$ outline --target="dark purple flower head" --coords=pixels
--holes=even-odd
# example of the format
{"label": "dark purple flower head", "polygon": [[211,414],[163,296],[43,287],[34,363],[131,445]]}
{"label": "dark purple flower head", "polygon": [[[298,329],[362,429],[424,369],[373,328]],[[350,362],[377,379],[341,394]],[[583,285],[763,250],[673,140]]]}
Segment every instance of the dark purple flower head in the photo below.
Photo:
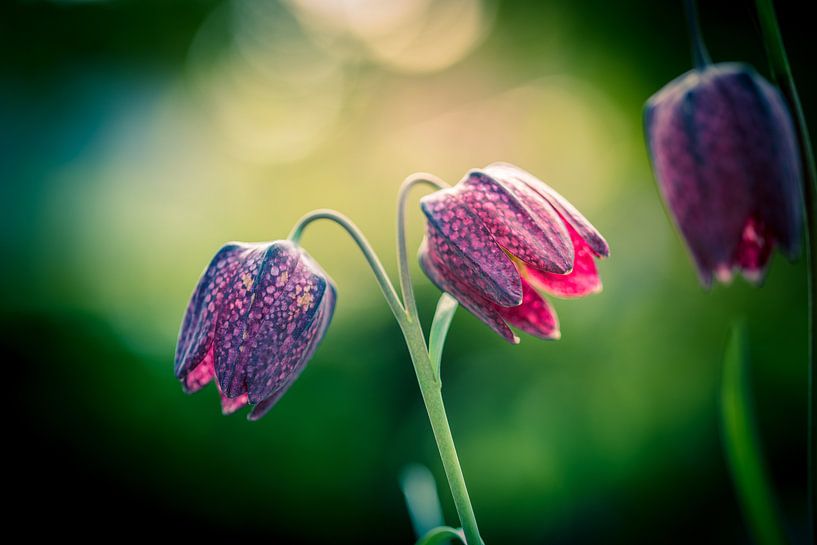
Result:
{"label": "dark purple flower head", "polygon": [[301,372],[328,328],[334,310],[336,291],[330,278],[304,250],[289,241],[257,244],[231,243],[220,249],[204,272],[191,299],[180,331],[175,358],[175,372],[187,393],[198,391],[214,378],[222,399],[223,413],[228,414],[246,405],[254,405],[248,419],[255,420],[264,415],[285,392]]}
{"label": "dark purple flower head", "polygon": [[800,195],[800,162],[791,118],[781,94],[749,66],[737,64],[716,64],[686,73],[664,87],[648,101],[645,111],[645,129],[655,174],[662,194],[693,255],[702,283],[708,287],[714,278],[727,283],[736,269],[752,282],[762,281],[772,249],[777,244],[791,260],[798,254],[802,219]]}
{"label": "dark purple flower head", "polygon": [[544,291],[560,297],[579,297],[602,290],[594,259],[610,254],[607,243],[594,227],[558,193],[526,171],[509,164],[495,163],[481,170],[472,170],[454,187],[436,192],[423,198],[420,204],[428,220],[426,237],[420,251],[420,263],[425,272],[440,289],[451,294],[464,306],[510,342],[519,342],[507,323],[540,338],[557,339],[560,335],[556,313],[538,291]]}

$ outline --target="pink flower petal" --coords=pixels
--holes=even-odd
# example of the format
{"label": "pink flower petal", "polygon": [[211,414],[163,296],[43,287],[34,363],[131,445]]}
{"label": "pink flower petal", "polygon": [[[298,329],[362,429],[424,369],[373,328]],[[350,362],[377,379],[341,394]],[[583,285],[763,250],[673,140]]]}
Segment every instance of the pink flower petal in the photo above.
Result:
{"label": "pink flower petal", "polygon": [[742,272],[744,277],[752,283],[760,283],[764,278],[766,269],[774,244],[768,229],[754,218],[750,218],[743,231],[742,236],[735,253],[734,263]]}
{"label": "pink flower petal", "polygon": [[500,315],[512,325],[530,334],[542,339],[551,340],[558,340],[561,336],[558,321],[555,311],[545,299],[541,297],[529,283],[523,282],[524,295],[522,304],[514,307],[495,307]]}
{"label": "pink flower petal", "polygon": [[222,413],[224,415],[229,415],[248,405],[248,394],[242,394],[233,398],[228,397],[219,387],[218,389],[221,401]]}
{"label": "pink flower petal", "polygon": [[212,344],[205,357],[199,364],[187,372],[181,379],[183,388],[186,393],[193,393],[199,390],[208,384],[213,379],[215,374],[214,367],[214,358]]}
{"label": "pink flower petal", "polygon": [[528,266],[523,273],[526,279],[537,288],[543,290],[552,295],[565,298],[577,298],[602,291],[602,283],[597,271],[594,252],[572,227],[568,226],[575,251],[575,259],[572,272],[562,275],[540,271]]}

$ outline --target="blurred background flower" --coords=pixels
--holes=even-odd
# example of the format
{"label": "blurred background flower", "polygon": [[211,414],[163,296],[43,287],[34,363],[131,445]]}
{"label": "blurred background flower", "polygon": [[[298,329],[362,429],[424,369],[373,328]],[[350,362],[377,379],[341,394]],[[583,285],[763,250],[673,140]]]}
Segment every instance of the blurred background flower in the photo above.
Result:
{"label": "blurred background flower", "polygon": [[[352,243],[332,225],[314,226],[302,243],[338,283],[339,301],[332,329],[301,378],[263,422],[221,418],[212,388],[190,399],[180,392],[172,373],[174,342],[190,292],[210,256],[227,240],[270,240],[285,236],[296,219],[309,209],[332,206],[355,218],[393,272],[393,209],[398,183],[413,170],[429,171],[454,184],[466,169],[503,159],[535,173],[587,214],[615,249],[613,258],[599,264],[606,291],[560,308],[563,340],[509,346],[466,312],[456,314],[443,371],[449,413],[486,543],[640,543],[741,542],[747,539],[719,446],[716,396],[725,334],[736,313],[748,316],[760,429],[789,524],[796,535],[805,527],[805,281],[803,265],[773,257],[766,287],[700,290],[679,237],[666,220],[644,152],[641,109],[646,98],[690,64],[681,3],[464,0],[287,0],[168,0],[16,1],[0,6],[0,347],[10,370],[9,422],[21,434],[13,455],[24,486],[13,492],[19,506],[50,521],[48,527],[93,533],[111,527],[137,534],[265,539],[275,543],[410,543],[413,532],[397,480],[406,462],[421,462],[443,477],[401,336]],[[716,0],[702,14],[712,57],[747,61],[769,75],[751,4]],[[777,5],[808,116],[813,124],[815,87],[804,7],[782,0]],[[429,319],[438,293],[415,266],[421,312]],[[423,227],[419,206],[409,216],[410,238],[419,246]],[[441,495],[449,523],[455,519],[447,494]]]}
{"label": "blurred background flower", "polygon": [[659,189],[678,228],[686,240],[703,284],[708,287],[714,279],[728,284],[737,271],[751,282],[761,284],[769,256],[777,245],[791,261],[800,254],[803,202],[803,183],[797,133],[783,95],[751,67],[734,63],[721,63],[697,68],[678,77],[652,96],[645,106],[645,134]]}

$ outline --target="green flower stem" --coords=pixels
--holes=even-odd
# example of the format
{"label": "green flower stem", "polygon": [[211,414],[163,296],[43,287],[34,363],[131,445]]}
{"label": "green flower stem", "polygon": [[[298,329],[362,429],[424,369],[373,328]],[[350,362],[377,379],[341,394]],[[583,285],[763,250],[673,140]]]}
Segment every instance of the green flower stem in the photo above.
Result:
{"label": "green flower stem", "polygon": [[334,222],[344,228],[353,239],[361,250],[375,275],[376,280],[391,310],[401,327],[403,329],[407,320],[406,313],[390,280],[381,262],[365,237],[357,226],[346,216],[336,211],[328,209],[318,209],[307,214],[298,221],[288,237],[293,242],[298,244],[307,225],[319,219],[326,219]]}
{"label": "green flower stem", "polygon": [[765,467],[760,441],[753,418],[746,331],[742,322],[738,322],[732,329],[724,356],[721,390],[721,426],[726,458],[741,505],[755,541],[760,545],[784,545],[787,541],[781,524],[772,486]]}
{"label": "green flower stem", "polygon": [[441,384],[431,358],[419,320],[409,270],[404,222],[406,199],[413,185],[426,184],[439,189],[449,187],[444,182],[428,174],[415,174],[406,179],[399,192],[397,238],[399,274],[403,300],[402,304],[379,259],[365,237],[350,219],[336,211],[324,209],[308,213],[298,221],[288,238],[298,244],[306,226],[319,219],[326,219],[337,223],[348,232],[360,248],[373,271],[379,286],[402,330],[413,364],[424,403],[462,527],[468,545],[483,545],[454,444],[441,393]]}
{"label": "green flower stem", "polygon": [[817,404],[815,399],[814,378],[817,355],[817,267],[817,168],[809,133],[799,95],[793,77],[777,20],[772,0],[756,0],[756,6],[765,44],[774,76],[794,113],[800,149],[804,165],[804,184],[803,188],[806,216],[808,247],[807,257],[809,270],[808,280],[809,290],[809,323],[808,408],[808,489],[811,542],[817,537],[815,529],[815,510],[817,506],[817,463],[814,459],[817,455],[817,420],[814,415]]}
{"label": "green flower stem", "polygon": [[695,0],[685,0],[684,6],[689,29],[693,60],[696,69],[700,70],[711,64],[711,60],[703,40],[700,26],[696,2]]}
{"label": "green flower stem", "polygon": [[[483,545],[454,444],[441,393],[441,382],[438,375],[439,371],[432,362],[419,321],[411,281],[405,232],[405,207],[408,194],[411,188],[420,184],[426,184],[438,189],[449,187],[445,182],[429,174],[419,173],[409,176],[403,183],[398,194],[397,229],[397,241],[398,267],[403,298],[407,314],[407,321],[403,330],[415,371],[449,485],[462,527],[468,545]],[[439,348],[435,347],[435,351],[442,351],[443,333]]]}
{"label": "green flower stem", "polygon": [[409,322],[403,331],[415,370],[423,399],[453,498],[468,545],[483,545],[454,444],[441,393],[441,383],[435,379],[435,374],[419,323],[415,320]]}
{"label": "green flower stem", "polygon": [[397,250],[399,269],[399,278],[401,290],[407,313],[410,318],[416,320],[418,315],[410,274],[407,253],[407,245],[405,231],[405,211],[406,203],[410,190],[417,185],[428,185],[437,189],[443,189],[449,187],[444,181],[428,173],[415,173],[406,178],[399,189],[397,209]]}

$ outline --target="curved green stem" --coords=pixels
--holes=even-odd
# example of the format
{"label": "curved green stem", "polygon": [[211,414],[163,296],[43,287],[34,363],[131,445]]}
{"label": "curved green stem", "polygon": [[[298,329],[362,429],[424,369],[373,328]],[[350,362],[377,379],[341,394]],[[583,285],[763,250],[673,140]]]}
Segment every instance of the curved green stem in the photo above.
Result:
{"label": "curved green stem", "polygon": [[399,281],[406,312],[410,320],[417,320],[418,314],[410,275],[405,228],[405,210],[407,198],[410,191],[414,186],[424,184],[439,189],[450,187],[446,183],[432,174],[424,173],[415,173],[406,178],[399,189],[397,207],[397,247],[399,271]]}
{"label": "curved green stem", "polygon": [[697,8],[695,0],[685,0],[684,6],[689,29],[693,60],[696,69],[700,70],[711,64],[711,60],[703,40],[700,25]]}
{"label": "curved green stem", "polygon": [[328,209],[320,209],[311,212],[302,217],[293,228],[288,238],[295,243],[299,243],[304,230],[310,223],[322,219],[333,221],[345,229],[359,247],[375,275],[376,280],[392,312],[402,328],[406,321],[406,313],[390,280],[381,262],[365,237],[357,226],[346,216],[336,211]]}
{"label": "curved green stem", "polygon": [[441,383],[438,377],[438,368],[432,362],[419,320],[411,281],[405,232],[405,206],[408,194],[412,187],[419,184],[427,184],[440,190],[449,186],[430,174],[420,173],[408,177],[401,186],[398,197],[397,230],[397,240],[398,266],[401,288],[406,309],[406,320],[401,325],[412,360],[425,406],[466,541],[468,545],[483,545],[481,539],[448,421],[441,393]]}
{"label": "curved green stem", "polygon": [[[400,300],[380,261],[363,234],[347,217],[333,210],[316,210],[305,215],[296,224],[289,236],[293,242],[299,243],[306,226],[319,219],[327,219],[333,221],[345,229],[355,241],[363,253],[374,273],[379,286],[403,332],[416,374],[424,403],[456,508],[463,528],[462,532],[468,545],[483,545],[454,444],[441,393],[441,384],[437,377],[418,317],[409,271],[404,222],[405,204],[409,190],[415,185],[424,183],[439,189],[447,187],[445,183],[435,177],[425,174],[415,174],[407,179],[401,187],[398,200],[398,261],[401,287],[404,297],[405,308]],[[439,543],[436,539],[427,543]],[[447,534],[443,537],[453,537]]]}
{"label": "curved green stem", "polygon": [[815,398],[814,381],[815,367],[817,363],[817,284],[817,168],[808,128],[802,106],[789,64],[787,55],[773,5],[772,0],[756,0],[756,6],[766,47],[774,77],[793,111],[797,128],[799,145],[804,165],[804,182],[803,186],[804,204],[806,213],[809,305],[808,414],[808,494],[811,543],[817,536],[815,526],[817,503],[817,441],[817,420],[815,413],[817,402]]}

